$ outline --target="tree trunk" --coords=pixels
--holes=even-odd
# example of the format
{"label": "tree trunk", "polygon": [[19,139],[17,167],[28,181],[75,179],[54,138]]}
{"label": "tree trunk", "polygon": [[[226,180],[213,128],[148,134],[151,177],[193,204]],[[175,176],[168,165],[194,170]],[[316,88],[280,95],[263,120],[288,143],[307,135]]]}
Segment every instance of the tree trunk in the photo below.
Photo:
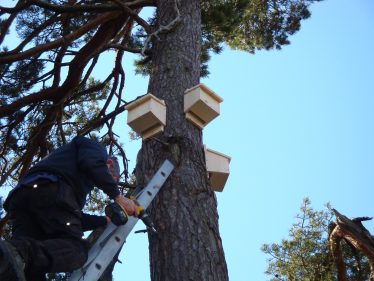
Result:
{"label": "tree trunk", "polygon": [[[200,71],[201,28],[200,1],[195,0],[177,2],[181,17],[181,22],[170,32],[159,35],[160,39],[153,39],[152,60],[152,67],[149,88],[149,92],[165,101],[167,108],[167,124],[163,133],[154,138],[144,141],[141,149],[138,155],[136,172],[138,183],[143,185],[148,182],[151,177],[165,159],[173,161],[176,167],[166,183],[154,201],[151,207],[151,214],[158,231],[158,235],[149,235],[150,251],[151,281],[157,281],[209,280],[214,281],[228,280],[227,268],[218,227],[217,203],[214,193],[208,183],[202,140],[202,131],[187,121],[183,112],[184,91],[199,83]],[[158,24],[167,25],[177,16],[173,1],[159,0],[157,4],[157,12]]]}

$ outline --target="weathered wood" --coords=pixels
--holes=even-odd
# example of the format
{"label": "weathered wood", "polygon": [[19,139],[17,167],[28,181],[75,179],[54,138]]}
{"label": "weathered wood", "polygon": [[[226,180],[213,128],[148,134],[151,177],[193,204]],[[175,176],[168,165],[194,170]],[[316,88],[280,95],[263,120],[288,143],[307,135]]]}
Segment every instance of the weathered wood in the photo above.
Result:
{"label": "weathered wood", "polygon": [[367,258],[370,265],[371,273],[369,281],[374,281],[374,241],[373,237],[367,229],[363,226],[362,221],[371,219],[372,218],[365,217],[350,219],[340,213],[336,209],[331,209],[336,217],[336,223],[332,223],[330,227],[330,232],[329,237],[330,245],[337,268],[339,281],[346,281],[347,277],[346,268],[344,262],[344,258],[342,255],[340,248],[340,244],[343,239],[352,247],[363,254]]}
{"label": "weathered wood", "polygon": [[329,239],[330,247],[337,269],[338,280],[341,281],[347,281],[346,271],[346,267],[342,253],[340,244],[342,239],[339,227],[335,227],[338,225],[335,223],[331,223],[330,225],[333,229],[330,235]]}

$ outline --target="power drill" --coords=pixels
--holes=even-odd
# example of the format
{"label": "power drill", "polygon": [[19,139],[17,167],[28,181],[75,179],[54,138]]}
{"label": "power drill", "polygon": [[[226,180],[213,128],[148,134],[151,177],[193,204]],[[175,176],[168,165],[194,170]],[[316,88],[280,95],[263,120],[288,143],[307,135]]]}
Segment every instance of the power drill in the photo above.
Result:
{"label": "power drill", "polygon": [[151,232],[156,233],[157,233],[157,231],[154,224],[149,215],[133,196],[130,196],[130,199],[133,200],[136,206],[137,217],[143,221],[143,222]]}
{"label": "power drill", "polygon": [[[117,226],[125,224],[128,220],[128,215],[124,209],[118,204],[118,203],[115,202],[111,203],[105,207],[105,213],[111,220]],[[135,197],[131,196],[130,199],[134,201],[136,208],[137,218],[141,219],[143,222],[152,233],[157,233],[157,231],[153,222],[146,211],[144,209],[137,201]]]}

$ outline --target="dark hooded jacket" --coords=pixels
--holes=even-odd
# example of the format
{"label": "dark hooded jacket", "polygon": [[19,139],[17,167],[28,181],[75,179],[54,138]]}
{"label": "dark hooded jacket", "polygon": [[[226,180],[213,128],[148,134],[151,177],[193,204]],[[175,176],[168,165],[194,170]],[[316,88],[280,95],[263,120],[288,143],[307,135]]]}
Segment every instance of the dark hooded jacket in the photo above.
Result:
{"label": "dark hooded jacket", "polygon": [[95,186],[102,190],[112,199],[121,194],[116,183],[109,172],[106,164],[108,157],[106,150],[96,141],[80,136],[78,136],[69,143],[57,149],[51,153],[45,158],[39,162],[28,171],[24,178],[40,172],[49,172],[55,175],[72,187],[78,203],[81,209],[85,206],[87,196]]}

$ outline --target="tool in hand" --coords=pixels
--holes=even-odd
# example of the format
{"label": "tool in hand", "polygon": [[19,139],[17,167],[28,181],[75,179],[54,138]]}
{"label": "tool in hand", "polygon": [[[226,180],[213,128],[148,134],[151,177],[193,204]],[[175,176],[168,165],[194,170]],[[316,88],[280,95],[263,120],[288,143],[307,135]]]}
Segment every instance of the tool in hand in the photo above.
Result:
{"label": "tool in hand", "polygon": [[144,209],[138,202],[135,197],[131,196],[130,199],[132,199],[134,202],[136,206],[136,213],[138,214],[137,217],[142,220],[145,225],[146,225],[148,230],[152,231],[152,233],[157,233],[157,231],[153,222],[149,215]]}
{"label": "tool in hand", "polygon": [[[113,223],[108,224],[102,234],[90,249],[88,254],[88,258],[85,264],[80,268],[74,271],[68,281],[80,281],[84,280],[89,281],[95,281],[99,280],[101,276],[116,254],[122,247],[131,231],[134,227],[138,220],[137,218],[130,216],[124,225],[117,226]],[[173,170],[174,166],[170,161],[165,160],[161,166],[145,187],[140,189],[140,193],[135,197],[142,209],[147,209]]]}
{"label": "tool in hand", "polygon": [[[123,225],[128,221],[128,215],[125,209],[124,209],[118,204],[119,203],[113,202],[111,203],[105,207],[105,212],[106,216],[108,216],[113,223],[118,226]],[[152,231],[153,233],[157,233],[157,231],[154,224],[149,215],[139,203],[134,196],[131,196],[130,199],[133,200],[136,206],[136,212],[137,216],[136,217],[142,220],[145,225],[146,225],[148,230]]]}

